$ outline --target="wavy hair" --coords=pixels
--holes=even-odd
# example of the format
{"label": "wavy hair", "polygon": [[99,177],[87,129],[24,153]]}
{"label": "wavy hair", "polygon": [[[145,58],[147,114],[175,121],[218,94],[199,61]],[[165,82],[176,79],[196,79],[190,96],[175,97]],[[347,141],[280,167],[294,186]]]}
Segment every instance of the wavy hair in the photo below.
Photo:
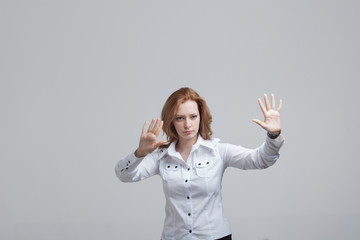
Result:
{"label": "wavy hair", "polygon": [[189,100],[191,101],[195,101],[197,104],[200,116],[200,120],[199,133],[201,137],[207,140],[211,139],[212,133],[211,127],[212,117],[208,107],[205,100],[196,92],[190,88],[184,87],[172,93],[168,98],[164,105],[161,113],[161,117],[163,121],[163,132],[167,135],[167,139],[168,143],[164,145],[160,146],[160,148],[165,148],[169,147],[171,143],[178,140],[178,135],[175,128],[173,124],[179,105]]}

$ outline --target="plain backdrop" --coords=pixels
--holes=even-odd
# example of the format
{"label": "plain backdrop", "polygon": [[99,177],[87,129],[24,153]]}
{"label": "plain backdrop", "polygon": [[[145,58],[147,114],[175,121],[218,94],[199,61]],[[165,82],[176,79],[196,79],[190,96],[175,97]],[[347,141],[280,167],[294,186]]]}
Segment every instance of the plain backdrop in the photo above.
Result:
{"label": "plain backdrop", "polygon": [[266,132],[250,120],[254,118],[263,118],[256,98],[273,92],[278,100],[283,98],[282,129],[286,142],[277,163],[269,169],[244,171],[236,169],[228,169],[224,176],[223,189],[224,208],[232,227],[235,240],[302,240],[343,239],[356,240],[360,238],[359,145],[359,129],[360,1],[341,0],[335,1],[306,0],[244,1],[144,1],[87,1],[83,0],[27,1],[0,0],[0,239],[10,240],[77,239],[82,240],[109,239],[160,239],[163,224],[165,199],[162,192],[161,179],[156,176],[138,183],[122,183],[115,176],[114,167],[118,160],[137,148],[143,122],[159,116],[164,102],[171,93],[181,87],[191,87],[206,99],[212,114],[214,135],[223,141],[251,148],[259,146],[265,139]]}

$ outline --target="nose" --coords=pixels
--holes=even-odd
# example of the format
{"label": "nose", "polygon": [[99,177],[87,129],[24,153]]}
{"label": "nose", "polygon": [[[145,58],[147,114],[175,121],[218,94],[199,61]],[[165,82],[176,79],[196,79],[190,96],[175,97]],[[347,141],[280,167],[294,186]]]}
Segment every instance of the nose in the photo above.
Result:
{"label": "nose", "polygon": [[184,127],[186,128],[184,129],[189,129],[191,127],[190,120],[187,118],[186,118]]}

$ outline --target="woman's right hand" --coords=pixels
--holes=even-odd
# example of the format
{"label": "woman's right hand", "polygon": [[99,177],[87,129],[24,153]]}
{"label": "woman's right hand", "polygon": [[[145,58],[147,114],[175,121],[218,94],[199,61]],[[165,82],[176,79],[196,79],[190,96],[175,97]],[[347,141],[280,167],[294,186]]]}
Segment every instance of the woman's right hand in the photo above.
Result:
{"label": "woman's right hand", "polygon": [[157,120],[153,119],[152,120],[146,132],[146,129],[147,121],[145,122],[143,126],[139,144],[139,146],[135,152],[135,156],[138,157],[143,157],[152,152],[157,148],[162,145],[166,143],[166,141],[165,140],[157,142],[157,139],[162,129],[163,124],[163,120],[161,122],[159,118]]}

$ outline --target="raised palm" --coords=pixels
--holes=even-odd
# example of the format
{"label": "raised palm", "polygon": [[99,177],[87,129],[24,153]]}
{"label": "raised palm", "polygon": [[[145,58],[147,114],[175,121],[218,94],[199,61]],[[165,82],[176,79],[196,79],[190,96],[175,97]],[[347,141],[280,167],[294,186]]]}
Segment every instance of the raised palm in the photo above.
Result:
{"label": "raised palm", "polygon": [[252,119],[252,121],[256,123],[270,133],[276,133],[280,131],[281,130],[280,119],[280,112],[282,105],[282,100],[280,99],[278,108],[276,108],[275,99],[274,95],[272,93],[271,96],[271,106],[268,99],[268,98],[266,94],[264,94],[264,98],[265,106],[262,102],[260,98],[258,98],[258,102],[263,113],[264,117],[264,121],[261,121],[257,119]]}
{"label": "raised palm", "polygon": [[157,142],[157,139],[162,129],[163,124],[163,120],[161,122],[159,118],[157,120],[153,119],[152,120],[149,126],[147,132],[146,129],[147,122],[145,122],[143,126],[141,135],[138,149],[136,150],[135,155],[138,157],[142,157],[152,152],[161,145],[162,145],[167,142],[165,141],[161,141]]}

